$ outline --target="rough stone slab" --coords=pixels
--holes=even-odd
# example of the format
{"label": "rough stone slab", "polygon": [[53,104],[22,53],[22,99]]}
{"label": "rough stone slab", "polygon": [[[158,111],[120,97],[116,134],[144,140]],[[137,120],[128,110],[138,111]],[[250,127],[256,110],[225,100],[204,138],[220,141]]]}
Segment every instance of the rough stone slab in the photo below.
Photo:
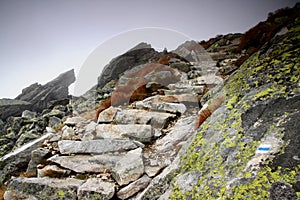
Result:
{"label": "rough stone slab", "polygon": [[180,149],[183,143],[187,141],[191,137],[192,137],[195,132],[194,128],[195,120],[196,116],[189,116],[191,117],[180,118],[170,130],[167,135],[157,140],[153,146],[151,150],[143,152],[145,169],[146,174],[150,177],[153,177],[159,173],[163,169],[169,165],[176,156]]}
{"label": "rough stone slab", "polygon": [[181,103],[177,103],[159,102],[154,102],[150,100],[146,99],[145,100],[137,102],[136,104],[136,108],[140,109],[144,108],[156,111],[160,111],[174,113],[176,114],[177,113],[183,114],[187,109],[185,105]]}
{"label": "rough stone slab", "polygon": [[112,152],[122,152],[130,150],[137,148],[137,146],[134,142],[130,140],[112,139],[103,139],[101,140],[79,141],[67,140],[63,140],[58,142],[58,145],[61,153],[64,154],[102,154]]}
{"label": "rough stone slab", "polygon": [[[64,179],[48,178],[22,178],[20,177],[12,179],[9,185],[5,195],[5,200],[18,199],[24,199],[24,195],[28,200],[30,196],[32,200],[33,199],[49,199],[50,196],[52,200],[64,199],[72,199],[77,200],[77,189],[85,182],[80,180],[71,178]],[[10,194],[21,195],[14,198],[11,198]]]}
{"label": "rough stone slab", "polygon": [[84,184],[79,187],[78,192],[78,199],[82,200],[99,199],[103,200],[107,200],[111,199],[114,195],[115,191],[115,184],[110,182],[106,182],[104,181],[99,178],[89,178]]}
{"label": "rough stone slab", "polygon": [[203,94],[205,87],[203,86],[185,86],[187,87],[179,88],[175,88],[170,90],[166,90],[164,91],[166,95],[170,95],[183,94]]}
{"label": "rough stone slab", "polygon": [[13,172],[17,171],[21,168],[24,167],[24,164],[28,164],[31,158],[31,152],[36,149],[46,140],[50,138],[55,134],[52,133],[48,133],[33,141],[26,144],[12,152],[0,158],[0,166],[4,166],[0,171],[0,181],[5,181]]}
{"label": "rough stone slab", "polygon": [[71,171],[69,170],[63,169],[55,165],[48,165],[41,169],[38,169],[37,172],[39,178],[45,177],[58,178],[65,177],[71,173]]}
{"label": "rough stone slab", "polygon": [[144,172],[144,166],[142,156],[142,149],[138,148],[127,153],[127,155],[116,163],[116,165],[112,170],[112,175],[113,177],[120,186],[125,185],[129,183],[138,179]]}
{"label": "rough stone slab", "polygon": [[78,173],[90,173],[88,172],[97,173],[102,173],[106,171],[107,170],[111,170],[122,157],[123,159],[124,155],[123,154],[117,155],[106,154],[104,155],[86,155],[64,156],[53,156],[47,160],[55,163],[58,164],[63,167],[69,169]]}
{"label": "rough stone slab", "polygon": [[158,112],[151,112],[144,110],[129,109],[127,110],[122,110],[121,112],[117,112],[116,116],[115,117],[115,122],[119,124],[149,124],[156,128],[163,128],[167,126],[170,121],[176,118],[176,115],[168,113]]}
{"label": "rough stone slab", "polygon": [[154,132],[153,128],[149,125],[141,125],[135,124],[121,125],[105,124],[101,124],[96,127],[96,137],[99,138],[109,138],[113,139],[114,138],[128,138],[142,142],[150,142],[154,136]]}
{"label": "rough stone slab", "polygon": [[50,153],[49,149],[43,148],[39,148],[37,149],[32,151],[31,154],[31,159],[28,165],[26,172],[27,176],[36,176],[37,174],[37,165],[41,163],[45,156],[49,153]]}
{"label": "rough stone slab", "polygon": [[74,126],[79,123],[82,122],[86,121],[87,120],[81,117],[69,117],[69,119],[68,117],[64,123],[66,125],[70,126]]}
{"label": "rough stone slab", "polygon": [[110,107],[100,113],[98,117],[97,123],[109,123],[113,122],[115,116],[118,111],[118,109],[114,107]]}
{"label": "rough stone slab", "polygon": [[117,195],[118,197],[119,198],[123,200],[124,199],[126,199],[132,196],[143,189],[147,187],[151,180],[146,174],[139,179],[125,187],[118,191]]}

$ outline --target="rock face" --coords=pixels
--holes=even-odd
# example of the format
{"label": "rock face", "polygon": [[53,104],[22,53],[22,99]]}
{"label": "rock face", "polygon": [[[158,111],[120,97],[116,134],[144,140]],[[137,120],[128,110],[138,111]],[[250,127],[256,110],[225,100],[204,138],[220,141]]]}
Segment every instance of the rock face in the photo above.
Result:
{"label": "rock face", "polygon": [[0,119],[5,120],[10,116],[20,116],[24,110],[29,110],[34,111],[41,112],[49,106],[51,106],[51,102],[54,103],[54,101],[63,100],[69,98],[68,88],[75,80],[75,76],[73,68],[72,70],[66,72],[58,76],[58,77],[44,85],[42,85],[35,83],[24,89],[23,89],[21,94],[14,99],[0,99]]}

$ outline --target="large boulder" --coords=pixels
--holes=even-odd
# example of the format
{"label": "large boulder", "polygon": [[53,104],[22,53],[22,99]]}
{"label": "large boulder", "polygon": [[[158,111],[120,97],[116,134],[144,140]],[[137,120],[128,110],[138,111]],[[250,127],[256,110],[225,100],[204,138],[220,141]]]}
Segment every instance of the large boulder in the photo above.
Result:
{"label": "large boulder", "polygon": [[105,66],[101,74],[98,79],[98,88],[100,88],[104,87],[106,83],[110,82],[112,80],[117,80],[122,73],[136,66],[150,62],[148,61],[150,60],[155,61],[159,59],[160,55],[161,54],[154,50],[151,46],[144,43],[140,43],[135,47],[127,52],[113,59],[109,64]]}

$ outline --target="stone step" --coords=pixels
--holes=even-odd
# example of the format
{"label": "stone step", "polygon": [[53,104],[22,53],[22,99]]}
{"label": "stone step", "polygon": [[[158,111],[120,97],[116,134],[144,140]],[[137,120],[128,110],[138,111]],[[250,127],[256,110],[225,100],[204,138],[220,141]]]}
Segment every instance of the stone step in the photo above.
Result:
{"label": "stone step", "polygon": [[138,147],[134,142],[130,140],[114,139],[102,139],[100,140],[79,141],[67,140],[62,140],[58,142],[58,144],[59,150],[61,154],[100,154],[116,152],[122,152],[130,150],[135,149]]}
{"label": "stone step", "polygon": [[115,190],[115,184],[110,182],[106,182],[98,178],[91,178],[86,181],[76,179],[72,178],[61,179],[53,178],[25,178],[19,177],[11,180],[8,189],[5,193],[4,198],[5,200],[20,199],[68,199],[72,200],[81,199],[99,199],[100,196],[102,200],[103,199],[110,199],[114,196]]}
{"label": "stone step", "polygon": [[164,102],[160,101],[156,101],[151,98],[147,98],[147,99],[138,102],[137,101],[135,105],[137,109],[149,109],[153,111],[167,112],[176,114],[177,113],[184,114],[187,109],[185,105],[181,103]]}
{"label": "stone step", "polygon": [[167,113],[163,112],[158,112],[142,110],[132,109],[124,109],[124,110],[117,108],[111,107],[101,112],[98,118],[98,123],[110,123],[114,122],[116,124],[148,124],[155,128],[163,128],[167,127],[170,122],[175,119],[176,119],[176,115],[174,114]]}
{"label": "stone step", "polygon": [[[150,108],[151,110],[151,104],[156,104],[154,105],[165,103],[175,103],[179,104],[179,103],[183,104],[187,107],[192,106],[196,106],[196,108],[199,104],[199,96],[196,94],[177,94],[173,95],[157,95],[150,97],[147,98],[140,102],[136,103],[136,108],[139,108],[137,104],[141,104],[142,108]],[[169,111],[170,110],[164,110],[167,112],[173,112],[176,113],[176,109],[175,108],[175,112],[173,110]],[[147,106],[147,104],[150,104],[150,106]]]}
{"label": "stone step", "polygon": [[120,124],[116,125],[112,124],[98,124],[96,128],[96,132],[95,137],[98,138],[120,139],[128,138],[131,139],[136,140],[143,143],[151,142],[154,137],[154,130],[151,125],[127,124]]}

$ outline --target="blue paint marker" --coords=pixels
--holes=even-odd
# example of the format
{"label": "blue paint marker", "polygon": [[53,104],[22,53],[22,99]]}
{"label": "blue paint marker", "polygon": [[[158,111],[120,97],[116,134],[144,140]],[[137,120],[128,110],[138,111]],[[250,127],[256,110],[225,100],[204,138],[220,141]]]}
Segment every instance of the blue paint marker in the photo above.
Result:
{"label": "blue paint marker", "polygon": [[256,153],[268,153],[271,149],[271,145],[269,144],[262,144],[257,148]]}

